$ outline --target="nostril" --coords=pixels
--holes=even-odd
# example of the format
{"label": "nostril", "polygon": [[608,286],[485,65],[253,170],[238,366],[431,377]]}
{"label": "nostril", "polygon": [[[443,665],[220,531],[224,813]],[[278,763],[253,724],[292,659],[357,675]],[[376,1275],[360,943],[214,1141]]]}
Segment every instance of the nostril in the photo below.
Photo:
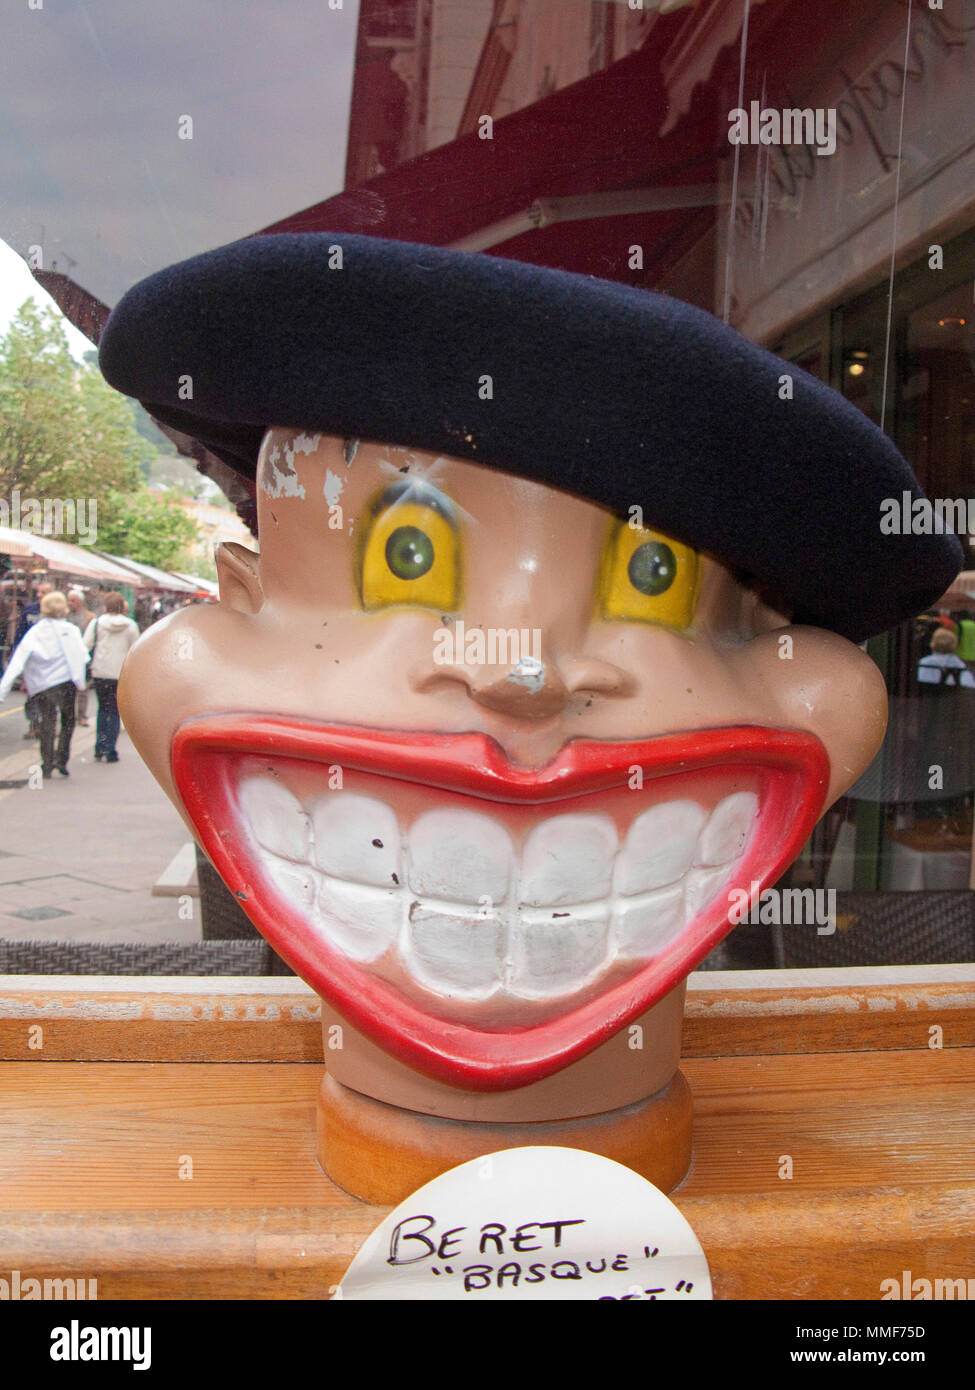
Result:
{"label": "nostril", "polygon": [[616,665],[599,659],[581,658],[563,662],[566,686],[570,694],[591,693],[610,695],[631,695],[636,687],[634,677]]}
{"label": "nostril", "polygon": [[470,698],[488,708],[520,718],[545,718],[560,712],[575,694],[595,694],[622,696],[632,694],[635,688],[634,679],[619,667],[598,659],[573,659],[557,662],[524,656],[510,666],[479,666],[463,663],[433,667],[424,665],[411,671],[411,684],[418,693],[431,693],[449,686],[463,687]]}

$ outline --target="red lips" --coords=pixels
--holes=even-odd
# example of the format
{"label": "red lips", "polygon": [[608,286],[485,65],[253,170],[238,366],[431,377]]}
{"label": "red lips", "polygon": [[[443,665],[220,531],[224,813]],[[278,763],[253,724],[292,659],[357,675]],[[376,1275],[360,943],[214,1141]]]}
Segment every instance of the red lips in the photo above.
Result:
{"label": "red lips", "polygon": [[776,880],[801,849],[819,815],[829,780],[829,761],[822,743],[811,734],[754,727],[699,730],[628,743],[570,742],[547,766],[533,771],[510,763],[497,743],[481,733],[447,734],[396,732],[321,725],[253,715],[228,715],[196,719],[178,728],[172,746],[174,781],[209,857],[262,934],[287,962],[355,1027],[402,1061],[440,1080],[477,1090],[506,1090],[536,1082],[583,1056],[659,1000],[729,932],[727,895],[721,893],[659,954],[628,978],[554,1019],[526,1028],[495,1032],[433,1017],[389,983],[308,931],[307,926],[260,869],[237,811],[232,774],[234,760],[245,753],[342,768],[463,794],[482,802],[540,804],[626,786],[636,766],[646,780],[706,769],[753,772],[760,786],[760,805],[754,830],[736,870],[736,885],[763,889]]}

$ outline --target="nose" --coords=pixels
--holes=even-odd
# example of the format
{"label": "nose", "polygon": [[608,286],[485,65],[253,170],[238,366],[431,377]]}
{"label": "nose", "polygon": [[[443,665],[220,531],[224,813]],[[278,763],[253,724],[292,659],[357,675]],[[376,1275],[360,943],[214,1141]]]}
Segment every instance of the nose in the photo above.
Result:
{"label": "nose", "polygon": [[618,696],[628,692],[630,681],[622,670],[609,662],[592,658],[564,657],[558,660],[543,651],[539,656],[522,656],[512,663],[475,664],[465,661],[429,667],[414,674],[413,685],[420,692],[433,692],[438,688],[462,686],[474,702],[497,713],[519,720],[544,720],[561,713],[574,696],[585,693]]}

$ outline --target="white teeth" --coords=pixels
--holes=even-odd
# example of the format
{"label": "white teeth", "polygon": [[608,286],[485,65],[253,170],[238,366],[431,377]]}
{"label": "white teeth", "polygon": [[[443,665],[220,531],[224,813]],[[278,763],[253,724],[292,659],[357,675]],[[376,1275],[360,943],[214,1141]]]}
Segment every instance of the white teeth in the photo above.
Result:
{"label": "white teeth", "polygon": [[504,829],[487,816],[468,811],[436,810],[421,815],[413,824],[409,837],[410,860],[409,886],[414,895],[473,905],[498,904],[507,897],[514,854],[510,839]]}
{"label": "white teeth", "polygon": [[655,804],[634,818],[621,844],[615,821],[605,814],[563,813],[535,820],[519,846],[492,814],[443,807],[424,812],[402,830],[394,808],[375,797],[348,791],[322,793],[306,809],[275,776],[252,774],[240,781],[237,800],[266,874],[309,926],[349,959],[401,970],[420,988],[458,1005],[494,999],[545,1001],[572,998],[620,965],[633,969],[669,948],[706,908],[715,909],[744,852],[759,811],[759,797],[752,791],[731,792],[709,812],[690,798]]}
{"label": "white teeth", "polygon": [[300,866],[268,859],[267,866],[272,878],[287,898],[309,908],[315,902],[316,886],[312,873]]}
{"label": "white teeth", "polygon": [[705,866],[725,864],[738,857],[742,852],[758,806],[757,798],[753,792],[740,792],[732,795],[722,800],[712,813],[700,839],[695,864]]}
{"label": "white teeth", "polygon": [[398,821],[392,809],[377,799],[346,791],[337,791],[319,800],[314,807],[315,862],[325,873],[350,881],[377,886],[388,887],[402,881],[399,850],[400,836]]}
{"label": "white teeth", "polygon": [[615,825],[607,816],[568,814],[551,818],[533,830],[525,843],[522,858],[523,867],[518,892],[520,902],[533,907],[552,907],[596,901],[606,898],[610,892],[614,858],[619,845]]}
{"label": "white teeth", "polygon": [[327,924],[328,935],[348,956],[361,961],[373,961],[397,941],[406,905],[402,895],[395,889],[379,889],[327,879],[320,889],[319,903]]}
{"label": "white teeth", "polygon": [[409,911],[407,966],[418,981],[434,991],[469,1000],[484,1000],[499,990],[504,955],[505,925],[496,914],[469,913],[465,915],[432,909],[415,902]]}
{"label": "white teeth", "polygon": [[245,817],[260,845],[275,854],[298,863],[307,861],[309,840],[308,819],[299,801],[275,779],[270,777],[251,777],[242,781],[239,790],[240,804]]}
{"label": "white teeth", "polygon": [[609,913],[605,906],[595,906],[564,913],[528,909],[522,913],[516,939],[511,988],[522,997],[549,998],[574,992],[600,973],[607,961]]}
{"label": "white teeth", "polygon": [[701,830],[707,818],[706,812],[695,802],[684,800],[655,806],[638,816],[631,826],[622,850],[617,859],[614,886],[616,891],[626,895],[646,892],[674,883],[680,879],[691,865]]}
{"label": "white teeth", "polygon": [[659,890],[645,897],[620,903],[614,915],[614,924],[618,946],[621,953],[630,957],[639,958],[652,956],[676,936],[674,928],[683,922],[684,886],[679,883]]}
{"label": "white teeth", "polygon": [[711,902],[731,873],[731,866],[723,866],[716,868],[705,868],[693,869],[685,878],[685,907],[688,920],[692,918]]}

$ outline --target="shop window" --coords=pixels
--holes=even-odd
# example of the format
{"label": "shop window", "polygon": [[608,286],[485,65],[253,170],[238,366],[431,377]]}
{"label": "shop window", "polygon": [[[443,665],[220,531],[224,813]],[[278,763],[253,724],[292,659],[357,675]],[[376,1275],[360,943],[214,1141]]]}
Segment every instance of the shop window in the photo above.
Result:
{"label": "shop window", "polygon": [[[934,272],[926,255],[898,274],[892,291],[886,282],[796,333],[776,348],[811,372],[828,380],[890,435],[911,464],[942,522],[958,533],[966,551],[966,569],[930,610],[866,645],[887,679],[891,718],[884,744],[870,768],[820,823],[785,881],[791,886],[836,890],[841,897],[874,894],[880,903],[889,894],[923,893],[938,896],[891,907],[896,924],[877,931],[873,962],[859,947],[858,963],[908,963],[914,960],[952,959],[951,928],[934,922],[942,911],[969,922],[975,878],[973,803],[975,796],[975,492],[975,318],[971,287],[975,261],[975,234],[969,233],[944,248],[944,272]],[[796,940],[779,951],[782,964],[814,964],[843,958],[836,945]]]}

